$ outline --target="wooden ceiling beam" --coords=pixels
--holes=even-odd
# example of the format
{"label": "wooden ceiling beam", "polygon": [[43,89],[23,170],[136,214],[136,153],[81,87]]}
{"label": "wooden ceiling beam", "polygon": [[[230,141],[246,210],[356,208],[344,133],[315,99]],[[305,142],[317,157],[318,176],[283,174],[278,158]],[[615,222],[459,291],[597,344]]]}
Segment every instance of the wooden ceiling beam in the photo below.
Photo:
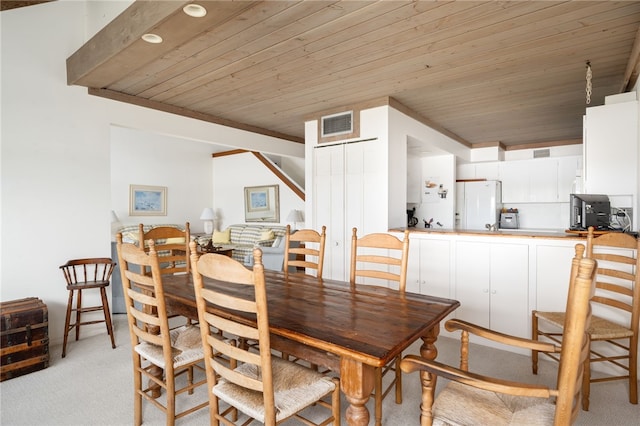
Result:
{"label": "wooden ceiling beam", "polygon": [[628,61],[622,85],[621,84],[620,92],[624,92],[633,89],[637,81],[640,70],[640,26],[637,32],[630,56]]}
{"label": "wooden ceiling beam", "polygon": [[[92,74],[104,75],[104,66],[115,58],[122,57],[123,51],[138,43],[146,43],[141,40],[141,36],[146,33],[180,9],[188,2],[184,1],[164,1],[160,2],[148,1],[136,1],[96,34],[80,48],[67,59],[67,85],[75,84],[90,87],[106,87],[105,82],[99,78],[91,78]],[[155,50],[172,50],[173,46],[168,44],[160,43]],[[141,58],[136,58],[132,62],[136,63]],[[112,73],[111,68],[107,73]]]}
{"label": "wooden ceiling beam", "polygon": [[298,143],[304,143],[304,138],[297,137],[255,126],[250,125],[188,109],[141,98],[134,96],[112,91],[107,89],[101,89],[89,88],[88,93],[92,95],[140,106],[177,115],[238,129]]}

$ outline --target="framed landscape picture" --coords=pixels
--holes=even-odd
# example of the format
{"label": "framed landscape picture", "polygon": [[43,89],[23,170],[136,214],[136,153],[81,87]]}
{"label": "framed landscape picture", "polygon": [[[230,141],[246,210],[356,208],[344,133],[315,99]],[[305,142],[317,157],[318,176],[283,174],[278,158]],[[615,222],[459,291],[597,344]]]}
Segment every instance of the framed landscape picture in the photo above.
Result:
{"label": "framed landscape picture", "polygon": [[279,222],[279,185],[269,185],[271,186],[244,187],[245,213],[245,222]]}
{"label": "framed landscape picture", "polygon": [[161,216],[166,216],[166,208],[167,188],[159,186],[133,185],[130,185],[130,195],[129,216],[150,216],[154,215]]}

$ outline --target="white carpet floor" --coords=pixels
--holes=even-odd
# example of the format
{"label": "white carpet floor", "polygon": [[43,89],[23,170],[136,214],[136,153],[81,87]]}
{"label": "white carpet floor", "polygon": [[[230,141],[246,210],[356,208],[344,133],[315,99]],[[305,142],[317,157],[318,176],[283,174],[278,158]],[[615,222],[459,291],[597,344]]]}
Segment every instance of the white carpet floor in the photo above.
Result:
{"label": "white carpet floor", "polygon": [[[66,358],[61,359],[61,346],[52,346],[50,350],[51,362],[47,369],[0,383],[0,424],[4,426],[23,425],[129,425],[133,423],[133,398],[131,372],[130,343],[125,315],[114,315],[117,349],[111,349],[107,334],[99,334],[69,342]],[[620,381],[592,385],[590,412],[580,412],[577,425],[640,425],[640,406],[628,404],[628,390],[625,382]],[[529,357],[475,345],[471,347],[471,369],[486,374],[499,373],[501,377],[550,384],[554,382],[557,364],[542,360],[539,376],[532,376]],[[396,405],[392,394],[384,400],[383,425],[419,425],[420,384],[417,374],[403,374],[403,404]],[[458,341],[441,336],[437,343],[440,361],[456,366],[459,360]],[[158,409],[144,402],[144,424],[156,425],[165,424],[164,416]],[[205,409],[177,420],[178,425],[208,425],[208,414]],[[186,397],[190,399],[207,398],[203,391]],[[418,353],[420,343],[416,343],[405,353]],[[342,425],[346,424],[344,414],[347,404],[343,397],[342,406]],[[373,419],[373,401],[369,400],[368,407]],[[293,420],[285,424],[301,424]],[[439,380],[438,387],[442,386],[445,381]]]}

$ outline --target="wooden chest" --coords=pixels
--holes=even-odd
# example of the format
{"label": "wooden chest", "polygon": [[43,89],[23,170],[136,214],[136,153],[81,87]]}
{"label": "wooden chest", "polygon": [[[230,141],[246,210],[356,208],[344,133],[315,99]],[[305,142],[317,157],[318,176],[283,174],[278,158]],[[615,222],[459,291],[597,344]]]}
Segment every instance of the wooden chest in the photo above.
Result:
{"label": "wooden chest", "polygon": [[0,381],[6,380],[46,368],[49,362],[48,313],[47,306],[38,298],[33,297],[0,303],[0,334],[1,338],[0,353],[1,362],[0,367]]}

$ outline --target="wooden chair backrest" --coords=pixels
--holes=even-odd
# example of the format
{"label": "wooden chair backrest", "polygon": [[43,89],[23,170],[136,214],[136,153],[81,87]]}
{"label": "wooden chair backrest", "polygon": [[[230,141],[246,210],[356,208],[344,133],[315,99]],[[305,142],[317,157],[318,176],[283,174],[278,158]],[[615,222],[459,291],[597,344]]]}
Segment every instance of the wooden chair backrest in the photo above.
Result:
{"label": "wooden chair backrest", "polygon": [[[596,237],[591,226],[587,236],[587,257],[595,259],[598,263],[596,282],[596,292],[591,301],[599,305],[593,307],[598,315],[598,309],[605,309],[610,311],[614,309],[624,311],[620,316],[629,318],[625,325],[637,335],[640,321],[640,275],[638,271],[640,267],[640,239],[625,233],[614,232],[606,233]],[[614,254],[611,249],[617,249]]]}
{"label": "wooden chair backrest", "polygon": [[59,267],[63,272],[67,285],[76,284],[80,282],[104,283],[108,283],[116,264],[111,258],[87,258],[83,259],[74,259],[67,262]]}
{"label": "wooden chair backrest", "polygon": [[[406,285],[409,243],[409,231],[405,230],[403,239],[384,233],[373,233],[357,238],[357,228],[353,228],[352,233],[350,272],[350,282],[355,285],[357,277],[365,277],[398,282],[400,292],[405,292]],[[397,273],[391,269],[395,267],[399,269]]]}
{"label": "wooden chair backrest", "polygon": [[[267,304],[264,270],[262,262],[262,251],[257,248],[253,250],[254,264],[251,270],[246,268],[242,263],[226,256],[214,254],[204,254],[198,257],[194,250],[191,257],[193,278],[198,312],[204,346],[205,362],[210,386],[217,382],[216,374],[228,381],[248,389],[263,393],[266,423],[275,424],[275,401],[273,385]],[[203,277],[224,281],[227,288],[253,286],[255,299],[251,300],[231,295],[234,291],[222,293],[204,286]],[[257,323],[253,325],[238,322],[207,311],[207,306],[256,314]],[[240,363],[251,364],[259,374],[254,378],[241,374],[228,367],[227,363],[213,354],[229,359],[232,366],[236,360]],[[212,335],[210,329],[219,330],[223,335],[236,336],[242,341],[259,341],[259,354],[249,347],[227,339],[221,339],[218,334]]]}
{"label": "wooden chair backrest", "polygon": [[[163,348],[163,356],[166,369],[173,369],[173,364],[169,325],[164,296],[159,259],[153,240],[149,242],[148,253],[136,245],[122,242],[122,236],[119,232],[116,236],[118,257],[120,266],[121,277],[130,332],[132,349],[141,342],[146,342]],[[142,270],[150,271],[150,274],[140,274]]]}
{"label": "wooden chair backrest", "polygon": [[576,255],[572,261],[571,276],[567,301],[563,340],[561,351],[558,375],[556,407],[554,425],[568,425],[573,424],[577,417],[580,409],[580,395],[583,373],[583,365],[589,354],[589,336],[587,332],[591,319],[591,306],[590,302],[595,290],[595,274],[597,263],[594,259],[582,257],[585,247],[579,243],[576,247]]}
{"label": "wooden chair backrest", "polygon": [[[296,267],[301,267],[307,269],[315,269],[317,278],[322,278],[323,267],[326,236],[326,226],[322,226],[320,233],[312,229],[302,229],[291,233],[290,225],[287,225],[285,235],[284,271],[288,273],[289,266]],[[297,246],[291,247],[291,242],[301,243]],[[304,256],[304,259],[296,259],[297,255]]]}
{"label": "wooden chair backrest", "polygon": [[190,250],[189,246],[190,240],[190,223],[186,222],[184,231],[174,227],[168,226],[161,226],[153,228],[145,233],[143,224],[139,224],[139,242],[144,241],[144,248],[148,253],[148,241],[153,240],[155,244],[155,249],[159,256],[161,263],[162,274],[170,274],[184,272],[189,273],[190,269]]}

